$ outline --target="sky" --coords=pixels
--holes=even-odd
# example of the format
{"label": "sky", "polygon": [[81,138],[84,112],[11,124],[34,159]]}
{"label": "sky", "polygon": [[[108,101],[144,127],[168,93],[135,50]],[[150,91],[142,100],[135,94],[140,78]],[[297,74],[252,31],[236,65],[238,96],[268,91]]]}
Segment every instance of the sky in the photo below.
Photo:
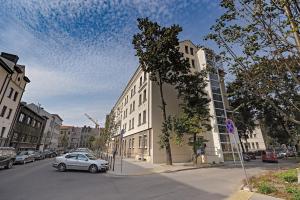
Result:
{"label": "sky", "polygon": [[29,103],[40,103],[44,109],[51,113],[57,113],[64,119],[63,124],[79,126],[87,125],[94,126],[83,114],[87,113],[98,121],[102,127],[106,116],[114,105],[138,65],[138,61],[132,43],[132,37],[137,31],[137,18],[149,17],[152,21],[156,21],[163,26],[169,26],[173,24],[179,24],[183,29],[179,36],[180,40],[189,39],[196,44],[205,45],[213,49],[217,48],[213,42],[204,41],[204,37],[209,31],[210,27],[221,13],[217,0],[97,0],[0,0],[0,51],[15,54],[19,56],[18,64],[24,64],[26,68],[26,74],[32,82],[27,85],[22,101]]}

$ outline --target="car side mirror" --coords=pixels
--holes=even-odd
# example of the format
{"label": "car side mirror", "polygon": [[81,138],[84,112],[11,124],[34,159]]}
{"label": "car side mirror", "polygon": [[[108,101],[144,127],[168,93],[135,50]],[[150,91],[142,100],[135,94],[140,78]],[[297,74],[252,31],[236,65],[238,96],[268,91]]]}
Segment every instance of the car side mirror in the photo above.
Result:
{"label": "car side mirror", "polygon": [[85,161],[88,161],[88,159],[85,159]]}

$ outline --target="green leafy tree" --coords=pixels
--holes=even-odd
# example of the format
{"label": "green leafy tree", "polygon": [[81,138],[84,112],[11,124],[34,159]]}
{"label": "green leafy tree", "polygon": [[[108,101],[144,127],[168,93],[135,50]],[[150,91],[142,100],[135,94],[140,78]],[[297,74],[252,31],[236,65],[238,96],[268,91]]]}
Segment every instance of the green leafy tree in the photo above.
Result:
{"label": "green leafy tree", "polygon": [[167,103],[165,100],[164,91],[163,89],[165,84],[176,85],[178,82],[178,78],[180,75],[188,73],[189,69],[189,65],[187,61],[179,51],[179,44],[178,35],[182,30],[181,26],[173,25],[169,27],[161,27],[158,23],[150,21],[147,17],[143,19],[138,19],[138,28],[140,32],[133,36],[133,42],[137,57],[138,56],[140,65],[145,72],[149,73],[151,81],[157,84],[160,92],[161,106],[163,122],[162,127],[162,133],[160,136],[160,141],[161,147],[165,148],[166,152],[166,164],[171,165],[172,163],[172,159],[170,141],[171,132],[167,127],[167,114],[166,107]]}
{"label": "green leafy tree", "polygon": [[208,105],[210,101],[205,90],[206,85],[207,86],[207,70],[202,70],[202,71],[191,74],[184,75],[180,77],[180,83],[176,87],[179,92],[179,97],[183,102],[181,105],[182,110],[182,114],[178,117],[173,119],[174,123],[174,130],[178,143],[181,143],[185,135],[189,135],[189,140],[188,144],[193,147],[193,157],[194,163],[197,163],[197,158],[198,156],[197,151],[199,148],[204,146],[205,142],[208,142],[203,137],[204,133],[210,130],[211,128],[209,121],[209,117],[210,118]]}
{"label": "green leafy tree", "polygon": [[[252,126],[249,122],[251,118],[247,114],[254,115],[258,119],[260,118],[269,131],[272,137],[278,137],[273,133],[281,134],[279,130],[290,131],[292,127],[299,127],[300,123],[300,98],[299,94],[300,84],[300,48],[299,25],[300,9],[298,1],[284,0],[271,0],[273,1],[259,0],[252,1],[244,0],[220,0],[220,6],[224,9],[224,13],[220,16],[215,25],[211,27],[212,32],[206,38],[215,41],[223,51],[222,54],[224,63],[236,79],[231,84],[231,92],[230,96],[234,99],[233,113],[241,113],[237,116],[242,124],[242,131]],[[270,116],[270,110],[273,115],[271,117],[277,120],[266,121]],[[280,118],[280,128],[277,126]],[[299,130],[299,128],[295,128],[294,130]]]}

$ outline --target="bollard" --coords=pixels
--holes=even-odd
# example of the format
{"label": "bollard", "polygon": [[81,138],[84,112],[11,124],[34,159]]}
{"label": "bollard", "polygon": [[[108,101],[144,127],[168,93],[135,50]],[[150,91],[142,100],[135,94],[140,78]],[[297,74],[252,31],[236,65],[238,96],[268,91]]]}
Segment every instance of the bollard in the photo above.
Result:
{"label": "bollard", "polygon": [[295,168],[297,169],[298,180],[298,184],[300,184],[300,169],[299,168]]}

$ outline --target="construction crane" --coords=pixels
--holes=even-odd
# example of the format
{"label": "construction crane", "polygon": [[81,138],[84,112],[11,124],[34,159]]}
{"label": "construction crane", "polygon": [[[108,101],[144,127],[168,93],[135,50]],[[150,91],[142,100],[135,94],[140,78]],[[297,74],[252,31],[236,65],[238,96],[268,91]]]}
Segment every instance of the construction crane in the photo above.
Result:
{"label": "construction crane", "polygon": [[94,119],[86,113],[84,115],[91,121],[95,124],[95,128],[98,129],[100,128],[100,126],[98,122],[96,122],[98,121]]}

